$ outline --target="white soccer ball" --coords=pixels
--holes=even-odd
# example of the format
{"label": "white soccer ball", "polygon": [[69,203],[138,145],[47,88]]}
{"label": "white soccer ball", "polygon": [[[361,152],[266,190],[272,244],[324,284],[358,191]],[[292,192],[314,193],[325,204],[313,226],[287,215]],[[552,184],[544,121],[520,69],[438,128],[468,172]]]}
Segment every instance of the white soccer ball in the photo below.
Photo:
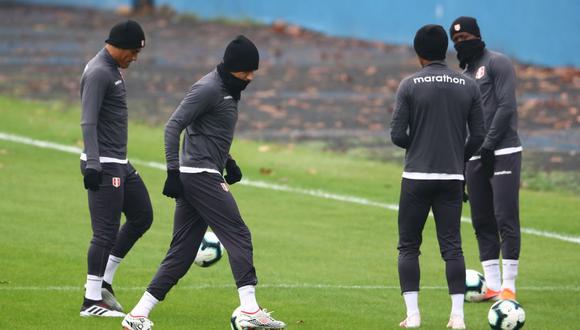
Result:
{"label": "white soccer ball", "polygon": [[213,232],[207,231],[205,234],[203,239],[198,250],[198,252],[194,261],[195,264],[201,267],[208,267],[214,264],[219,261],[222,257],[225,250],[223,246],[216,236]]}
{"label": "white soccer ball", "polygon": [[466,269],[466,282],[465,301],[470,302],[477,302],[482,301],[487,291],[487,287],[485,279],[483,275],[477,271],[470,269]]}
{"label": "white soccer ball", "polygon": [[511,300],[500,300],[491,306],[488,315],[488,319],[491,329],[502,330],[515,330],[520,329],[524,326],[525,320],[525,312],[521,305],[517,301]]}
{"label": "white soccer ball", "polygon": [[245,328],[240,325],[239,322],[239,315],[241,311],[241,306],[239,307],[237,307],[233,312],[231,316],[230,322],[230,326],[232,330],[245,330]]}

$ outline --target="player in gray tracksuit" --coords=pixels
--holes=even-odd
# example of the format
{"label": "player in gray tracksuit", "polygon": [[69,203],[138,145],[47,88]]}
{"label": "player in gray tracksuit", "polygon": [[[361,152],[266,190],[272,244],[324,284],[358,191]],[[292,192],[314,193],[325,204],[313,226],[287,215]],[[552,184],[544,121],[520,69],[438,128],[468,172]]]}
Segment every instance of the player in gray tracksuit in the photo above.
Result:
{"label": "player in gray tracksuit", "polygon": [[[260,328],[277,329],[284,328],[285,324],[272,318],[266,310],[262,310],[257,303],[255,293],[257,279],[253,261],[253,250],[250,232],[241,216],[229,186],[241,180],[243,174],[229,153],[238,116],[238,104],[242,92],[254,77],[254,71],[258,69],[259,55],[256,46],[244,36],[237,36],[226,48],[222,63],[192,86],[167,123],[165,130],[165,151],[168,174],[163,194],[176,199],[173,238],[166,256],[146,291],[136,306],[125,318],[122,324],[126,329],[149,329],[153,324],[148,318],[151,310],[188,271],[195,258],[204,234],[209,226],[227,250],[231,268],[240,297],[240,312],[236,322],[245,328]],[[179,137],[184,132],[181,154],[179,157]],[[227,174],[222,176],[224,168]]]}
{"label": "player in gray tracksuit", "polygon": [[[126,68],[137,59],[138,54],[144,46],[145,39],[143,31],[137,22],[130,20],[116,24],[112,29],[104,47],[86,66],[82,75],[80,90],[82,107],[81,124],[84,146],[81,156],[81,171],[84,177],[84,185],[88,192],[88,200],[93,234],[88,252],[88,271],[84,301],[81,310],[81,316],[123,317],[122,308],[115,299],[112,287],[113,278],[118,265],[134,244],[151,226],[153,216],[150,198],[142,179],[127,159],[127,140],[128,118],[125,83],[119,68]],[[120,227],[121,212],[126,215],[126,223]]]}
{"label": "player in gray tracksuit", "polygon": [[[502,54],[485,49],[476,19],[470,17],[458,17],[450,27],[450,33],[456,49],[460,65],[466,75],[475,79],[481,91],[484,123],[487,134],[480,151],[467,163],[466,175],[472,219],[479,247],[479,252],[488,288],[485,299],[515,299],[515,282],[518,270],[520,247],[519,196],[522,146],[518,135],[517,128],[516,79],[514,68],[509,58]],[[500,250],[502,255],[503,277],[500,271]]]}
{"label": "player in gray tracksuit", "polygon": [[398,263],[400,284],[407,311],[407,318],[400,323],[400,327],[419,327],[421,322],[418,304],[418,293],[420,285],[419,257],[423,229],[430,210],[433,212],[441,255],[446,265],[446,276],[452,303],[451,317],[447,326],[456,329],[464,329],[463,302],[465,290],[465,266],[461,243],[460,226],[465,158],[470,156],[480,147],[484,134],[480,94],[474,81],[448,68],[444,60],[448,43],[446,31],[440,25],[427,25],[418,30],[414,40],[414,46],[423,69],[400,82],[396,97],[396,103],[391,125],[391,138],[394,144],[406,150],[398,217],[399,239],[398,247],[399,257]]}

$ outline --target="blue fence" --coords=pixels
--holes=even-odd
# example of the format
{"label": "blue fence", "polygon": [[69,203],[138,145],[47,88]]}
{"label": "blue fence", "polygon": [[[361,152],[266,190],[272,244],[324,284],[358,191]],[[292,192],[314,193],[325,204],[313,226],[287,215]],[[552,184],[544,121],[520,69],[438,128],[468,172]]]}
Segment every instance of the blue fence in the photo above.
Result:
{"label": "blue fence", "polygon": [[[580,20],[577,16],[580,12],[580,1],[568,0],[423,0],[321,0],[317,1],[293,0],[157,0],[156,4],[167,4],[181,12],[192,12],[204,18],[225,17],[235,19],[251,19],[261,22],[268,23],[280,19],[333,35],[354,37],[403,44],[410,44],[417,29],[422,25],[429,23],[436,23],[448,28],[453,19],[462,15],[478,17],[484,40],[490,48],[502,51],[523,62],[551,66],[580,66]],[[95,0],[30,0],[22,2],[49,4],[82,5],[112,8],[121,4],[129,4],[131,1]]]}

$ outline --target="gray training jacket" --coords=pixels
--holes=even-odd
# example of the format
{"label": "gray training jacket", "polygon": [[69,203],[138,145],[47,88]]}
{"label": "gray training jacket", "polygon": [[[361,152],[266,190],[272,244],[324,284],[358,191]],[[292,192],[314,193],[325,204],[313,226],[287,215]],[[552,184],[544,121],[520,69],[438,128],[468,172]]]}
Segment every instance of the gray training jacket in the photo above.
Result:
{"label": "gray training jacket", "polygon": [[81,125],[84,147],[81,159],[86,160],[87,164],[86,168],[91,168],[101,172],[101,162],[126,162],[127,154],[128,119],[125,84],[117,64],[104,47],[98,54],[87,63],[81,78],[80,92],[82,108]]}
{"label": "gray training jacket", "polygon": [[[226,89],[217,71],[215,69],[194,84],[193,84],[188,92],[168,121],[165,128],[165,152],[168,171],[179,169],[183,172],[187,170],[200,171],[205,171],[209,170],[222,173],[226,162],[229,156],[229,152],[233,139],[238,116],[237,101],[232,98]],[[179,136],[185,129],[181,154],[179,158]]]}
{"label": "gray training jacket", "polygon": [[509,58],[502,54],[485,49],[483,55],[473,63],[469,63],[464,73],[470,77],[474,78],[480,89],[482,100],[482,105],[484,121],[484,126],[487,133],[482,147],[491,150],[507,150],[507,148],[520,148],[516,151],[521,151],[521,142],[517,130],[517,125],[516,78],[515,71]]}
{"label": "gray training jacket", "polygon": [[400,83],[396,96],[396,103],[391,125],[391,139],[394,144],[406,149],[403,177],[408,179],[431,180],[463,180],[465,158],[471,156],[480,146],[484,137],[484,131],[479,88],[473,80],[448,68],[443,60],[431,63],[418,72],[406,78]]}

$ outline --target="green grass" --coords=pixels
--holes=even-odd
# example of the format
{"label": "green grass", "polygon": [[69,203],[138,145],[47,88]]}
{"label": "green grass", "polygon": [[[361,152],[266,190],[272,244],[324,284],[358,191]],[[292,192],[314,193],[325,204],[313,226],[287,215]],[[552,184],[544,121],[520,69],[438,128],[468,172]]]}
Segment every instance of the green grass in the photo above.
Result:
{"label": "green grass", "polygon": [[[253,234],[256,267],[260,281],[258,296],[260,304],[276,311],[275,315],[288,323],[290,329],[396,329],[404,314],[404,306],[398,290],[396,213],[385,209],[235,184],[232,189],[243,215]],[[86,270],[86,251],[91,234],[85,193],[79,169],[79,156],[0,140],[0,329],[90,329],[119,328],[120,320],[82,319],[78,316]],[[402,166],[369,161],[350,156],[342,156],[299,145],[275,145],[249,141],[237,141],[232,150],[247,179],[357,196],[384,203],[397,203]],[[577,309],[580,304],[580,245],[524,234],[522,238],[522,254],[518,298],[527,312],[527,329],[554,329],[573,329],[577,328]],[[193,267],[151,315],[158,329],[226,329],[231,311],[239,304],[227,260],[207,269]],[[171,238],[173,201],[161,195],[165,172],[136,165],[149,189],[155,213],[154,225],[122,263],[114,283],[121,302],[128,310],[137,302],[165,253]],[[79,111],[54,103],[36,103],[0,97],[0,131],[80,147]],[[522,226],[580,237],[580,198],[570,193],[523,191],[521,195]],[[162,128],[131,123],[129,158],[163,162]],[[422,286],[445,286],[444,268],[438,252],[433,223],[429,221],[425,230],[421,261]],[[445,289],[425,289],[420,294],[424,329],[441,329],[446,324],[450,303]],[[465,305],[466,321],[470,329],[486,329],[487,303]],[[480,269],[472,227],[464,224],[462,231],[468,268]],[[319,288],[276,287],[281,284],[300,285],[327,285]],[[340,286],[388,286],[394,289],[345,288]],[[207,283],[217,288],[199,288]],[[270,175],[263,175],[265,169],[271,170]]]}

